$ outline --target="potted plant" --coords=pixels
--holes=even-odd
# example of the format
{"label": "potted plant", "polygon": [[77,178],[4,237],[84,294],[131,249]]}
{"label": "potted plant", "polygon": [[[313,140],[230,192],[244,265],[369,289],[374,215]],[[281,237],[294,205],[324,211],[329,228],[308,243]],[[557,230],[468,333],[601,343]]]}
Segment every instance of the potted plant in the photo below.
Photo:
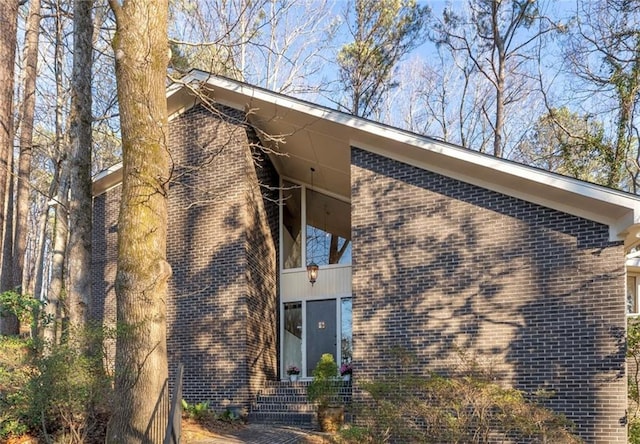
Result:
{"label": "potted plant", "polygon": [[352,374],[353,370],[353,366],[352,362],[343,362],[340,368],[340,373],[344,381],[350,381],[351,379]]}
{"label": "potted plant", "polygon": [[339,391],[342,384],[338,376],[338,368],[336,363],[332,354],[327,353],[322,355],[320,360],[313,371],[313,379],[308,388],[308,399],[312,402],[316,403],[317,409],[318,423],[322,431],[327,432],[337,432],[343,423],[344,409],[339,396]]}
{"label": "potted plant", "polygon": [[289,365],[287,368],[286,372],[289,377],[290,381],[294,382],[298,379],[298,375],[301,373],[300,368],[294,365]]}

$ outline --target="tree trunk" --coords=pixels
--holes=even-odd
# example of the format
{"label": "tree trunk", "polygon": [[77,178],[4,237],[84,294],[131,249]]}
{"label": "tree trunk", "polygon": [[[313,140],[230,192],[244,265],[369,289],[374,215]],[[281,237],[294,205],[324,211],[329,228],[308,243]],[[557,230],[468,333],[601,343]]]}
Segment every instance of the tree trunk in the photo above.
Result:
{"label": "tree trunk", "polygon": [[47,297],[47,304],[45,308],[45,312],[50,322],[45,325],[44,332],[45,345],[50,346],[58,343],[60,338],[59,333],[61,326],[60,312],[61,308],[61,299],[64,293],[64,268],[68,237],[68,212],[67,207],[69,184],[68,170],[64,162],[60,163],[60,180],[55,211],[56,215],[54,228],[53,251],[51,269],[51,280]]}
{"label": "tree trunk", "polygon": [[494,0],[491,6],[492,27],[494,44],[498,59],[498,69],[496,75],[495,87],[496,91],[496,111],[494,127],[494,157],[502,157],[503,141],[503,137],[505,98],[504,99],[505,87],[505,66],[506,62],[505,43],[500,33],[499,14],[500,3]]}
{"label": "tree trunk", "polygon": [[21,113],[20,136],[20,152],[18,165],[15,233],[13,249],[13,284],[20,287],[22,293],[26,293],[24,282],[24,264],[27,240],[29,203],[29,181],[31,168],[33,127],[35,104],[35,92],[37,72],[38,46],[39,27],[41,19],[40,6],[40,0],[31,0],[27,22],[24,56],[25,61],[24,76],[24,94]]}
{"label": "tree trunk", "polygon": [[56,175],[58,181],[52,244],[51,279],[47,296],[47,304],[45,308],[45,312],[50,322],[45,326],[44,333],[45,345],[53,345],[59,342],[63,322],[61,315],[61,299],[64,294],[64,268],[68,236],[68,208],[69,170],[67,164],[67,154],[65,150],[63,119],[65,92],[63,82],[64,55],[63,50],[63,18],[61,12],[61,6],[59,0],[56,4],[56,14],[55,18],[56,34],[54,49],[54,69],[56,81],[55,138],[55,151],[58,157]]}
{"label": "tree trunk", "polygon": [[[0,61],[0,243],[5,239],[6,225],[8,220],[7,213],[7,200],[8,194],[7,185],[10,178],[10,159],[13,152],[13,102],[14,74],[17,28],[18,6],[18,0],[0,1]],[[14,318],[0,315],[0,333],[5,334],[15,333],[16,323]],[[4,271],[0,277],[0,292],[11,289],[11,287],[5,287],[2,283],[10,283],[11,280],[9,276],[4,277]],[[11,256],[4,257],[4,248],[0,245],[0,249],[3,253],[0,261],[4,263],[9,262],[8,267],[10,271]]]}
{"label": "tree trunk", "polygon": [[91,305],[91,277],[90,272],[91,256],[92,213],[91,174],[92,132],[92,51],[93,24],[91,15],[93,0],[74,1],[74,48],[70,126],[70,146],[71,150],[70,165],[70,195],[69,216],[70,230],[68,252],[68,298],[69,320],[72,327],[85,327],[87,322]]}
{"label": "tree trunk", "polygon": [[[14,233],[13,226],[14,219],[13,178],[13,174],[6,175],[6,187],[7,193],[5,197],[6,201],[5,206],[6,210],[5,229],[2,250],[2,254],[3,258],[0,275],[0,290],[2,292],[14,289],[12,262],[13,248],[13,237]],[[2,313],[0,316],[0,334],[7,335],[18,335],[20,331],[20,322],[16,315],[12,313]],[[9,172],[12,172],[14,167],[13,158],[13,148],[8,153],[7,163]]]}
{"label": "tree trunk", "polygon": [[168,7],[166,0],[127,0],[122,6],[115,0],[109,0],[116,17],[116,34],[113,41],[116,63],[116,73],[122,137],[124,171],[120,212],[118,223],[118,250],[116,288],[118,333],[116,348],[115,387],[115,403],[118,407],[110,421],[107,433],[107,443],[133,443],[162,442],[162,436],[151,436],[151,431],[167,419],[155,415],[156,403],[165,404],[168,399],[166,384],[168,377],[166,349],[166,310],[167,282],[172,272],[166,260],[167,198],[170,169],[167,147],[168,127],[165,88],[166,71],[168,63],[167,21]]}

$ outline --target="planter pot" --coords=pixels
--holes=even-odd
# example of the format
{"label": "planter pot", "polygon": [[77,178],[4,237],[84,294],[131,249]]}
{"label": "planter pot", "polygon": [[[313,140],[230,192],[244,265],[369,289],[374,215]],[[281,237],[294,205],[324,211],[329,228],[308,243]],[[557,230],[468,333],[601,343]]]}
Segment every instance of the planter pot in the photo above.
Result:
{"label": "planter pot", "polygon": [[349,381],[351,380],[351,376],[353,375],[350,374],[344,374],[346,375],[342,375],[343,381]]}
{"label": "planter pot", "polygon": [[319,406],[317,413],[319,426],[322,432],[326,432],[333,433],[338,431],[341,427],[344,421],[344,406]]}
{"label": "planter pot", "polygon": [[289,374],[289,378],[291,382],[294,382],[298,380],[298,376],[300,375],[296,374],[291,374],[290,376]]}

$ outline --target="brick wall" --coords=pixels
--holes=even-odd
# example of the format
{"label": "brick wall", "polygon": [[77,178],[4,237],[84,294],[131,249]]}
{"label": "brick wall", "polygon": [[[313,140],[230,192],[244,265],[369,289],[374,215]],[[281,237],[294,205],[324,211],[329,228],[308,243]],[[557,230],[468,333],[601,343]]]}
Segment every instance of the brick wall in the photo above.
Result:
{"label": "brick wall", "polygon": [[[277,311],[275,247],[249,146],[251,136],[242,124],[244,114],[222,106],[213,112],[197,106],[171,122],[170,144],[176,166],[175,177],[170,193],[169,261],[173,268],[169,306],[168,348],[171,363],[185,363],[185,380],[184,397],[191,402],[209,400],[216,409],[231,404],[248,405],[259,381],[276,376],[276,311]],[[264,323],[257,327],[256,318]]]}
{"label": "brick wall", "polygon": [[[528,391],[547,389],[556,393],[549,407],[564,413],[577,424],[579,433],[587,442],[626,443],[625,415],[626,391],[623,333],[625,328],[623,248],[620,243],[610,243],[606,226],[480,188],[353,148],[351,172],[352,199],[354,356],[358,377],[370,378],[376,375],[434,370],[444,372],[460,362],[456,348],[466,350],[497,371],[503,383]],[[399,352],[413,358],[413,365],[403,369],[395,357]]]}
{"label": "brick wall", "polygon": [[247,259],[247,267],[245,271],[247,283],[247,320],[246,327],[249,388],[252,398],[264,387],[267,380],[275,380],[277,376],[278,325],[279,302],[277,296],[277,256],[279,212],[277,203],[278,195],[279,178],[267,156],[257,148],[246,152],[248,156],[246,172],[247,183],[246,208],[246,230],[245,247]]}
{"label": "brick wall", "polygon": [[[117,226],[120,203],[121,187],[118,185],[93,199],[92,263],[91,273],[92,277],[92,291],[93,303],[90,314],[92,320],[108,329],[116,327],[116,301],[114,284],[116,275],[117,243]],[[115,352],[115,340],[107,340],[105,346],[107,351],[106,362],[107,368],[112,371],[114,366]]]}
{"label": "brick wall", "polygon": [[[180,361],[185,365],[183,398],[192,403],[209,401],[216,410],[228,405],[247,405],[263,380],[276,378],[277,323],[276,250],[273,229],[277,233],[277,205],[267,195],[269,190],[258,185],[261,179],[268,185],[277,184],[277,174],[266,157],[255,161],[249,144],[256,138],[243,124],[243,113],[226,108],[209,111],[199,105],[172,120],[169,142],[174,166],[169,198],[168,260],[174,271],[169,283],[167,339],[171,381]],[[94,244],[94,290],[99,300],[105,294],[104,313],[109,314],[115,305],[113,288],[117,234],[116,226],[119,188],[94,198],[96,225]]]}

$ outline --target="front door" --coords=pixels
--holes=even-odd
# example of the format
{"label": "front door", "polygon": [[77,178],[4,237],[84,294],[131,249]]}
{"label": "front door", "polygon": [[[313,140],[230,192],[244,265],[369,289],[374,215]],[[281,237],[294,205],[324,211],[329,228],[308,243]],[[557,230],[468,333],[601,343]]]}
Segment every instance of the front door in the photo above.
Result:
{"label": "front door", "polygon": [[312,373],[321,357],[325,353],[330,353],[337,359],[336,353],[337,347],[336,308],[336,299],[327,300],[309,301],[306,304],[307,336],[306,337],[307,372],[308,376],[312,376]]}

